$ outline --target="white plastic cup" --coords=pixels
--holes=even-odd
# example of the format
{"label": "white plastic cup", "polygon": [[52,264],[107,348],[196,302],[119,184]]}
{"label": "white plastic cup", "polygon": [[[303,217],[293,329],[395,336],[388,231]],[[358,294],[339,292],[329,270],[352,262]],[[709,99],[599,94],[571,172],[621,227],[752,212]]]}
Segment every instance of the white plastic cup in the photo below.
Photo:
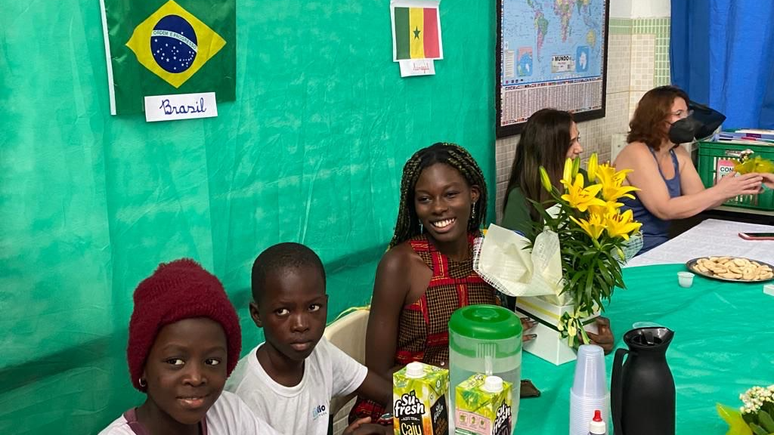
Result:
{"label": "white plastic cup", "polygon": [[601,398],[607,394],[607,386],[604,353],[603,349],[599,346],[595,345],[581,345],[578,350],[572,391],[575,395],[580,397]]}
{"label": "white plastic cup", "polygon": [[595,410],[600,410],[604,421],[610,421],[610,396],[607,394],[600,398],[580,397],[575,394],[571,390],[570,395],[570,416],[569,435],[588,435],[589,431],[589,423],[593,418]]}
{"label": "white plastic cup", "polygon": [[692,286],[694,277],[694,274],[690,272],[684,271],[682,271],[677,273],[678,277],[678,282],[681,287],[688,288]]}
{"label": "white plastic cup", "polygon": [[588,422],[593,418],[594,409],[602,410],[606,420],[609,416],[609,394],[607,387],[604,352],[600,346],[594,345],[581,345],[578,350],[573,385],[570,392],[570,435],[588,435]]}

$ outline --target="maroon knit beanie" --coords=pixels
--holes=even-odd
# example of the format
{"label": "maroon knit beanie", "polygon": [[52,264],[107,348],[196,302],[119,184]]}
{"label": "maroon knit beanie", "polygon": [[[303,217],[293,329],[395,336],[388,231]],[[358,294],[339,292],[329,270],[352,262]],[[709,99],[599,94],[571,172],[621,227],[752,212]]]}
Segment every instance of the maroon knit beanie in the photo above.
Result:
{"label": "maroon knit beanie", "polygon": [[227,340],[227,375],[231,374],[238,361],[241,348],[241,331],[238,317],[219,280],[191,259],[182,259],[160,265],[154,273],[139,284],[134,293],[134,310],[130,319],[127,353],[128,364],[133,386],[141,391],[146,390],[138,384],[148,355],[157,335],[163,326],[188,318],[207,317],[217,322],[223,327]]}

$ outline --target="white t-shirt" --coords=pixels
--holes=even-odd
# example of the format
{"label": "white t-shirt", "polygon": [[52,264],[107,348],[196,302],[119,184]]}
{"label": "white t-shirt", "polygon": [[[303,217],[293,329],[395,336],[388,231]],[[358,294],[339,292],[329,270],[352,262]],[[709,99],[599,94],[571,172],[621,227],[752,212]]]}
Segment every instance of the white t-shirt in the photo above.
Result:
{"label": "white t-shirt", "polygon": [[323,337],[305,362],[304,373],[300,383],[292,387],[286,387],[274,381],[265,371],[257,360],[256,351],[262,344],[254,349],[240,361],[226,385],[226,389],[237,394],[257,416],[268,422],[274,429],[287,434],[326,435],[328,428],[330,401],[331,397],[344,396],[355,391],[365,379],[368,369],[330,343]]}
{"label": "white t-shirt", "polygon": [[[243,401],[232,393],[224,391],[206,414],[206,435],[244,435],[248,434],[265,435],[280,435],[264,421],[254,415]],[[131,428],[128,420],[122,415],[99,433],[99,435],[140,435]]]}

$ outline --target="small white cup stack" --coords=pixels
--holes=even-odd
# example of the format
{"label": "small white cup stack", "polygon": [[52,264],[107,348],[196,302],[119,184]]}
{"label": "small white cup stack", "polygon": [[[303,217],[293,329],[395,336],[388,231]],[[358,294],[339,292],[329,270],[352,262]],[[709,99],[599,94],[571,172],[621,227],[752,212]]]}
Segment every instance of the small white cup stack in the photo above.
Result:
{"label": "small white cup stack", "polygon": [[589,435],[589,422],[593,420],[595,410],[600,410],[604,420],[609,426],[610,418],[609,406],[610,398],[607,386],[604,353],[603,349],[596,345],[581,345],[578,350],[574,380],[570,393],[570,435]]}

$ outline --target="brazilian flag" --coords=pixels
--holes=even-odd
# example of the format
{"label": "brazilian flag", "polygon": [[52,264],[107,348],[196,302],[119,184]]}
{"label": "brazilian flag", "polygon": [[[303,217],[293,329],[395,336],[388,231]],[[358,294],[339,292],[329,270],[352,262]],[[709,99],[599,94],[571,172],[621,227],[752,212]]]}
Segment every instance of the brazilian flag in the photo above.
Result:
{"label": "brazilian flag", "polygon": [[235,101],[236,33],[235,0],[100,0],[106,51],[111,114],[123,115],[143,112],[145,96],[207,92],[215,92],[217,101]]}

